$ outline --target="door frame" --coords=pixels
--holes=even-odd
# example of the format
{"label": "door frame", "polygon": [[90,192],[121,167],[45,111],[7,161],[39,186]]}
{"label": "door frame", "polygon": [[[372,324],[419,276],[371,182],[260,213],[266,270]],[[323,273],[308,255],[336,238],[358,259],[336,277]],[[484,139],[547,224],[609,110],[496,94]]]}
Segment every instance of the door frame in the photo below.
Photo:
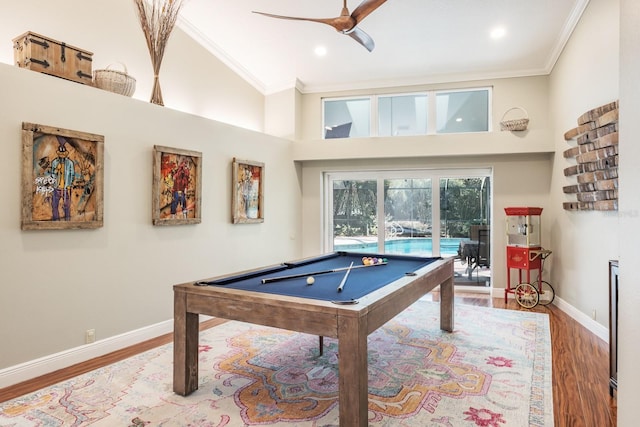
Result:
{"label": "door frame", "polygon": [[[321,241],[324,252],[332,252],[334,239],[333,232],[333,187],[332,182],[336,180],[375,180],[377,184],[377,194],[384,194],[384,179],[409,179],[413,178],[426,179],[431,179],[432,185],[432,238],[433,256],[440,256],[440,178],[465,178],[488,177],[493,182],[493,168],[487,167],[484,168],[408,169],[341,171],[324,171],[323,176],[323,184],[322,221],[321,229],[322,237]],[[489,197],[491,205],[489,223],[493,225],[493,185],[491,185]],[[384,248],[385,234],[378,232],[378,248]],[[378,197],[377,204],[378,212],[384,213],[384,198]],[[378,214],[378,230],[384,230],[384,222],[381,229],[380,218],[385,215]],[[494,227],[491,227],[491,235],[494,231]]]}

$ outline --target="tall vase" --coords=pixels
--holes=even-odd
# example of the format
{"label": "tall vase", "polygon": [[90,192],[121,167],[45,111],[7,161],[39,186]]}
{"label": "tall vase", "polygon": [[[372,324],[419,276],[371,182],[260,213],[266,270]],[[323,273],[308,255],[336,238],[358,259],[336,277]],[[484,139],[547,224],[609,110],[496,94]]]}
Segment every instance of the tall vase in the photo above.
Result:
{"label": "tall vase", "polygon": [[163,106],[164,104],[159,81],[159,73],[166,46],[169,38],[177,19],[183,0],[134,0],[138,16],[145,38],[149,52],[154,72],[154,80],[152,94],[150,101],[152,103]]}
{"label": "tall vase", "polygon": [[162,106],[164,106],[163,98],[159,80],[159,76],[156,74],[154,77],[154,81],[151,99],[150,100],[151,103],[156,104]]}

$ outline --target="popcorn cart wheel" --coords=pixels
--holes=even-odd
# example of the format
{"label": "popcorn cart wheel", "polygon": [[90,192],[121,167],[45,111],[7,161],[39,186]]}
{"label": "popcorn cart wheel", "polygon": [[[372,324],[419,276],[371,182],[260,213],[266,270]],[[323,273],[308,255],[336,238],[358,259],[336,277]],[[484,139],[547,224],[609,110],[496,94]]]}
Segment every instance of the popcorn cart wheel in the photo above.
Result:
{"label": "popcorn cart wheel", "polygon": [[549,305],[555,299],[555,292],[553,286],[548,282],[542,279],[542,275],[544,268],[544,262],[547,257],[551,255],[552,251],[543,249],[531,250],[529,256],[529,261],[532,262],[539,256],[541,264],[537,279],[531,283],[521,283],[514,289],[515,298],[518,304],[525,308],[532,308],[539,304],[542,305]]}

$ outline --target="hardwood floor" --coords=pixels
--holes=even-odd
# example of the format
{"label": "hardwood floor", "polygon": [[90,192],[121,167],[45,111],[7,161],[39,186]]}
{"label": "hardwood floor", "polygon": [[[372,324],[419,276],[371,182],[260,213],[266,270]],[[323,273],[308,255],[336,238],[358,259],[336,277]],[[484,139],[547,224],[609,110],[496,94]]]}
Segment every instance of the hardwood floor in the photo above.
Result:
{"label": "hardwood floor", "polygon": [[[531,310],[549,314],[552,346],[554,415],[556,427],[616,427],[617,401],[609,396],[608,381],[609,376],[608,363],[608,345],[553,305],[548,307],[538,306]],[[0,403],[115,362],[171,341],[173,337],[169,334],[35,379],[0,390]],[[492,307],[500,309],[525,310],[512,300],[505,304],[503,298],[490,298],[487,294],[473,293],[466,294],[456,291],[456,304]],[[201,330],[211,327],[225,321],[215,318],[201,324]],[[432,300],[438,300],[438,294],[432,294]]]}

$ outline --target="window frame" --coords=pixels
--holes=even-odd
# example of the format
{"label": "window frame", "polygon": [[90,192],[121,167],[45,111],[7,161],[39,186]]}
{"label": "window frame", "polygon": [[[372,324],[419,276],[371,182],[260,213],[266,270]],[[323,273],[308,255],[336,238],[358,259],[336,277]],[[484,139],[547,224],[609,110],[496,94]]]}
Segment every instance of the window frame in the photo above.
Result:
{"label": "window frame", "polygon": [[[322,105],[321,130],[321,139],[326,141],[325,134],[325,108],[326,102],[348,100],[368,99],[370,108],[369,137],[380,137],[379,132],[379,98],[389,98],[405,96],[425,95],[427,98],[427,128],[425,134],[405,135],[397,136],[391,135],[382,137],[386,138],[409,137],[436,135],[448,135],[482,133],[493,132],[493,86],[479,86],[473,87],[449,89],[437,89],[421,91],[399,92],[364,95],[359,96],[333,97],[325,97],[321,98]],[[487,113],[487,131],[455,132],[445,132],[441,133],[437,132],[437,95],[444,93],[471,92],[478,92],[481,91],[487,91],[488,98]],[[352,137],[345,138],[328,138],[331,139],[351,139]]]}
{"label": "window frame", "polygon": [[339,97],[330,97],[322,98],[322,107],[321,130],[321,140],[344,139],[350,139],[353,137],[341,138],[325,138],[326,130],[325,120],[326,112],[326,101],[341,101],[358,100],[362,100],[369,99],[369,135],[364,138],[374,136],[373,131],[378,128],[373,123],[374,109],[372,95],[367,95],[359,96],[353,95],[355,96]]}
{"label": "window frame", "polygon": [[[434,121],[432,124],[433,128],[432,130],[434,135],[451,135],[473,133],[487,133],[493,131],[493,105],[492,101],[493,95],[493,89],[490,85],[486,87],[460,88],[454,89],[444,89],[433,91],[434,97],[433,96]],[[485,91],[487,91],[487,131],[449,132],[437,133],[437,95],[445,93],[475,92]]]}
{"label": "window frame", "polygon": [[[440,216],[440,180],[444,178],[472,177],[489,177],[493,183],[494,177],[494,167],[462,167],[460,168],[433,168],[383,169],[343,170],[327,170],[322,172],[321,231],[322,235],[321,242],[323,252],[330,252],[334,251],[333,194],[333,182],[337,180],[341,181],[348,180],[373,180],[377,182],[378,195],[384,194],[384,179],[429,179],[432,183],[432,198],[431,202],[433,219]],[[440,221],[434,220],[432,226],[432,239],[434,247],[440,247]],[[385,215],[384,204],[384,197],[378,199],[377,206],[378,228],[380,229],[380,217]],[[378,251],[384,250],[384,233],[378,235]],[[493,186],[492,184],[490,198],[492,203],[491,213],[495,203],[493,195]],[[494,224],[493,213],[490,222]],[[434,252],[434,256],[439,256],[439,252]]]}
{"label": "window frame", "polygon": [[[379,102],[380,98],[389,98],[411,96],[425,96],[427,99],[427,108],[425,120],[427,125],[425,134],[418,133],[410,135],[399,135],[402,136],[421,136],[428,135],[431,116],[431,111],[432,107],[431,103],[432,91],[418,91],[414,92],[408,92],[388,94],[382,94],[374,95],[375,99],[375,109],[373,110],[375,114],[375,136],[380,136],[379,127],[379,122],[380,118],[379,113]],[[383,137],[398,137],[393,135],[384,135]],[[372,128],[373,126],[373,119],[372,121]]]}

